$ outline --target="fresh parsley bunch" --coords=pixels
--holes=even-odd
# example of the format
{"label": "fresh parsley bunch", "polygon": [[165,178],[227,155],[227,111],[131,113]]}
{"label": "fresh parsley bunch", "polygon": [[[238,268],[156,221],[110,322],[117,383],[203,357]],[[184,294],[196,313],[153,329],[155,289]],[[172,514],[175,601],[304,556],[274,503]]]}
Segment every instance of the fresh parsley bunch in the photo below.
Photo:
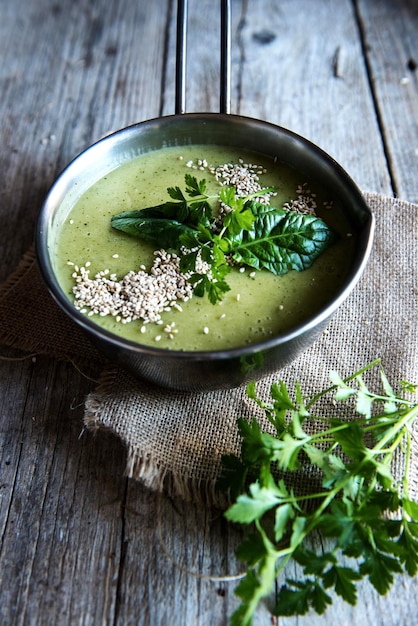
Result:
{"label": "fresh parsley bunch", "polygon": [[[181,254],[180,270],[191,273],[190,281],[193,285],[196,295],[203,296],[206,292],[212,304],[222,299],[229,287],[225,279],[231,268],[231,264],[242,264],[258,270],[265,269],[276,275],[282,275],[293,269],[299,271],[309,268],[320,253],[335,240],[335,235],[321,219],[315,216],[301,214],[264,204],[254,199],[265,193],[272,192],[272,187],[246,196],[237,196],[234,187],[222,187],[219,194],[211,196],[206,194],[206,180],[199,181],[190,174],[185,174],[185,193],[178,186],[167,189],[171,200],[155,207],[121,213],[110,218],[112,227],[152,243],[159,249],[171,250]],[[231,209],[223,216],[221,227],[216,227],[216,220],[213,214],[212,203],[222,203]],[[197,271],[198,260],[207,264],[209,271],[204,273]]]}
{"label": "fresh parsley bunch", "polygon": [[[241,457],[229,456],[224,458],[225,470],[221,481],[223,488],[229,489],[234,502],[226,512],[227,519],[249,530],[236,555],[249,566],[246,575],[235,590],[242,603],[231,618],[231,626],[249,626],[260,601],[272,592],[276,578],[292,558],[299,564],[303,573],[300,579],[288,579],[280,591],[272,613],[277,616],[303,615],[312,609],[322,615],[332,601],[328,592],[331,588],[349,604],[357,604],[356,584],[366,577],[380,594],[386,594],[396,574],[405,572],[414,577],[418,568],[418,503],[410,498],[408,480],[413,422],[418,415],[418,405],[405,398],[418,386],[402,381],[399,394],[393,390],[382,368],[379,373],[383,389],[381,393],[372,392],[364,382],[363,373],[380,362],[375,361],[344,381],[335,371],[330,374],[333,386],[306,399],[297,383],[293,399],[283,381],[271,386],[271,405],[257,398],[255,384],[250,384],[246,392],[264,411],[275,433],[262,432],[257,421],[238,420],[242,439]],[[322,478],[319,490],[299,495],[292,487],[292,473],[303,470],[306,465],[314,466]],[[354,419],[317,415],[314,408],[323,395],[333,393],[336,409],[340,403],[353,402]],[[317,531],[329,539],[330,550],[316,554],[307,541]],[[403,451],[406,468],[402,477],[395,476],[392,469],[394,456]],[[323,428],[311,434],[306,426],[311,419],[323,421]]]}

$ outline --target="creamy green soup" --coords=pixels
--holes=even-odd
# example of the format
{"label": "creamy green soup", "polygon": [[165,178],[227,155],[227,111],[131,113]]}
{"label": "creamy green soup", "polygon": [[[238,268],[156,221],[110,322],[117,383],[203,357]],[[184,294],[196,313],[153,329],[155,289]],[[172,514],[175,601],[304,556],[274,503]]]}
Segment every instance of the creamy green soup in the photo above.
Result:
{"label": "creamy green soup", "polygon": [[[69,298],[73,300],[74,266],[88,266],[91,276],[105,269],[120,279],[131,270],[138,271],[141,265],[149,269],[153,259],[153,248],[138,239],[111,228],[110,220],[113,215],[126,211],[154,206],[168,200],[167,187],[183,184],[185,173],[193,173],[198,179],[205,178],[210,192],[219,190],[219,184],[206,167],[206,163],[215,166],[225,163],[251,162],[260,166],[260,183],[263,187],[274,186],[277,193],[269,202],[278,207],[297,201],[313,202],[316,206],[315,212],[339,235],[338,240],[320,255],[311,268],[301,272],[293,271],[278,277],[264,270],[255,272],[248,268],[234,268],[227,277],[230,288],[220,303],[212,305],[207,298],[194,296],[188,301],[161,314],[162,323],[144,323],[140,320],[123,323],[111,315],[104,316],[94,315],[91,319],[108,331],[139,343],[175,350],[219,350],[251,344],[285,331],[301,323],[328,303],[342,284],[349,266],[355,241],[342,213],[329,196],[295,171],[260,155],[207,145],[165,149],[140,156],[122,165],[97,182],[78,199],[63,223],[58,238],[55,262],[59,281]],[[167,325],[176,329],[174,333],[164,332]]]}

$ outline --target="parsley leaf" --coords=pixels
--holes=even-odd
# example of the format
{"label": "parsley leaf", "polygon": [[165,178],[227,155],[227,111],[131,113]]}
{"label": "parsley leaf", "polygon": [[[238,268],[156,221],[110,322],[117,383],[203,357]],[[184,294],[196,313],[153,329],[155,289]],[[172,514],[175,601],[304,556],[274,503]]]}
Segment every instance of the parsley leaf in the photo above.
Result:
{"label": "parsley leaf", "polygon": [[341,567],[334,565],[324,573],[323,579],[325,587],[333,587],[337,594],[344,598],[350,605],[356,605],[357,597],[356,587],[354,581],[358,581],[361,577],[360,574],[347,567]]}
{"label": "parsley leaf", "polygon": [[278,602],[273,612],[277,616],[305,615],[312,606],[318,614],[322,615],[325,611],[328,605],[332,602],[330,597],[316,580],[312,580],[308,578],[302,582],[294,580],[288,580],[286,585],[281,588],[278,598]]}
{"label": "parsley leaf", "polygon": [[[414,576],[418,570],[418,503],[409,496],[408,467],[401,479],[392,475],[391,464],[400,449],[406,451],[408,464],[411,440],[411,426],[418,416],[418,404],[404,397],[403,392],[410,393],[417,386],[402,380],[399,393],[394,391],[384,372],[380,370],[382,391],[374,392],[366,386],[362,375],[380,363],[376,361],[343,380],[337,372],[330,373],[332,386],[305,399],[297,383],[293,395],[282,380],[271,386],[271,404],[258,399],[255,382],[247,386],[247,395],[262,410],[276,434],[264,432],[255,418],[249,421],[239,419],[238,426],[242,441],[240,458],[228,455],[223,486],[230,484],[233,502],[225,514],[227,519],[244,526],[248,533],[237,551],[237,557],[248,565],[247,574],[235,590],[242,603],[230,620],[232,625],[250,625],[260,601],[273,591],[275,580],[291,559],[298,563],[301,573],[297,579],[287,579],[278,593],[272,614],[278,616],[304,615],[312,610],[322,615],[332,601],[327,589],[332,590],[352,606],[357,602],[357,584],[365,577],[381,595],[387,592],[397,574],[404,573]],[[356,416],[351,421],[334,415],[319,415],[324,429],[310,433],[303,428],[304,421],[309,420],[314,405],[327,394],[333,394],[337,413],[339,403],[352,403]],[[305,468],[307,459],[321,475],[307,495],[292,488],[292,476]],[[318,531],[327,538],[327,552],[312,551],[310,537]]]}

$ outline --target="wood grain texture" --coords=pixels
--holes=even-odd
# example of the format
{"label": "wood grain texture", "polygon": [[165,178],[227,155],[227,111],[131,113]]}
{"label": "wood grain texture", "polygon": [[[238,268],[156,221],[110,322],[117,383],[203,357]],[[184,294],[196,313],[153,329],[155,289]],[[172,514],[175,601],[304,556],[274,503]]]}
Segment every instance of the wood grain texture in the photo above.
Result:
{"label": "wood grain texture", "polygon": [[165,32],[169,8],[169,2],[148,3],[131,0],[121,3],[105,3],[101,0],[73,3],[68,1],[57,3],[46,0],[35,0],[26,11],[12,10],[13,2],[6,2],[8,9],[1,23],[0,48],[3,61],[1,73],[2,145],[0,164],[2,211],[7,211],[9,232],[19,231],[19,236],[13,242],[3,228],[1,243],[2,258],[0,280],[4,278],[17,263],[32,240],[36,216],[47,190],[61,170],[81,151],[105,135],[125,126],[159,115],[161,104],[161,87],[165,48]]}
{"label": "wood grain texture", "polygon": [[[241,533],[226,523],[219,511],[161,497],[124,478],[125,450],[113,437],[82,432],[83,400],[96,384],[69,364],[38,357],[34,360],[0,360],[0,429],[1,437],[0,512],[0,623],[9,626],[161,626],[224,626],[238,602],[233,593],[236,582],[219,579],[239,574],[242,568],[233,555]],[[22,9],[18,2],[3,0],[0,27],[1,142],[0,147],[0,280],[12,271],[32,241],[36,217],[46,190],[69,160],[95,140],[121,127],[174,111],[175,2],[171,0],[77,1],[33,0]],[[417,12],[414,0],[292,0],[233,0],[233,111],[284,125],[320,145],[344,166],[364,190],[397,194],[405,200],[417,200],[416,161],[418,144],[416,71],[411,60],[417,59],[416,40]],[[190,0],[188,83],[188,111],[218,111],[219,104],[218,7],[212,0]],[[318,624],[408,626],[416,623],[418,581],[400,577],[389,595],[381,598],[363,584],[357,608],[348,607],[337,599],[325,617],[312,616],[279,620],[280,626],[314,626]],[[255,626],[272,624],[266,605],[256,615]],[[21,358],[19,354],[2,348],[3,357]],[[285,575],[295,574],[291,565]]]}
{"label": "wood grain texture", "polygon": [[[37,359],[35,363],[14,365],[31,370],[23,396],[24,406],[1,407],[2,432],[11,433],[2,452],[2,495],[7,505],[2,513],[3,528],[0,559],[2,600],[0,611],[1,624],[24,623],[110,623],[114,612],[120,555],[121,503],[124,491],[122,452],[113,440],[107,442],[105,437],[98,447],[92,438],[81,437],[83,398],[91,382],[85,380],[71,365],[52,366],[48,359]],[[85,582],[95,580],[100,572],[101,601],[97,603],[96,592]],[[3,472],[4,464],[10,476]]]}
{"label": "wood grain texture", "polygon": [[240,89],[240,112],[272,121],[308,138],[334,157],[350,174],[361,188],[390,194],[390,186],[375,112],[372,101],[352,2],[341,0],[337,2],[316,0],[303,4],[290,1],[271,4],[265,11],[260,11],[258,3],[248,3],[247,12],[243,15],[240,36],[242,52],[242,73]]}
{"label": "wood grain texture", "polygon": [[418,202],[418,181],[415,175],[418,165],[418,143],[416,139],[418,131],[418,4],[413,2],[390,0],[386,2],[359,0],[358,4],[359,22],[363,33],[367,59],[370,69],[370,77],[386,151],[392,177],[395,194],[414,202]]}

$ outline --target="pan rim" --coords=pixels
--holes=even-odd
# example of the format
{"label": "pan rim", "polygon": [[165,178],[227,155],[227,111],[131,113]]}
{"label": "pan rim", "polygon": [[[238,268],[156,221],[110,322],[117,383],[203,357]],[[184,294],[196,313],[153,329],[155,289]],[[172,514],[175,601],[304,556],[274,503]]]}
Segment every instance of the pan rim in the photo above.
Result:
{"label": "pan rim", "polygon": [[[375,219],[360,190],[349,175],[334,158],[308,139],[290,130],[267,121],[241,115],[209,112],[211,113],[183,113],[154,118],[127,126],[103,137],[79,153],[60,173],[50,188],[42,205],[37,222],[35,236],[35,253],[42,276],[52,297],[61,309],[82,328],[100,339],[109,342],[116,348],[139,354],[175,360],[202,361],[214,361],[240,358],[260,352],[265,352],[303,336],[327,321],[353,290],[363,273],[371,253],[375,226]],[[309,152],[331,171],[364,213],[363,238],[365,242],[363,251],[334,298],[311,318],[287,331],[277,334],[273,337],[251,344],[223,350],[207,350],[203,351],[175,350],[150,346],[126,339],[108,331],[77,310],[62,289],[55,275],[49,253],[48,234],[53,201],[55,196],[59,194],[74,170],[83,167],[83,162],[102,149],[106,143],[108,147],[115,145],[128,137],[141,133],[144,129],[149,132],[160,132],[165,128],[174,124],[187,124],[189,120],[195,123],[218,123],[255,128],[262,131],[278,134]],[[263,149],[258,150],[263,155]]]}

